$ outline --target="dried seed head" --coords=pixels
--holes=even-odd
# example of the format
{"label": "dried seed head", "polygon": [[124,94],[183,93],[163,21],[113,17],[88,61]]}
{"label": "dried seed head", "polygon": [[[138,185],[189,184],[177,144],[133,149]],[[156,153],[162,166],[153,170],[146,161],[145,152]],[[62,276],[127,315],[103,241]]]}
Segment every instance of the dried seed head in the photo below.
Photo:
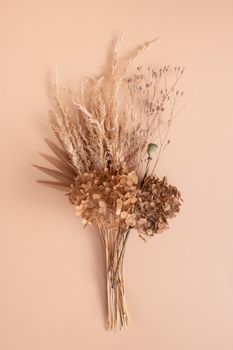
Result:
{"label": "dried seed head", "polygon": [[155,153],[157,149],[158,145],[157,147],[157,144],[151,143],[149,143],[147,149],[148,158],[152,158],[152,157]]}

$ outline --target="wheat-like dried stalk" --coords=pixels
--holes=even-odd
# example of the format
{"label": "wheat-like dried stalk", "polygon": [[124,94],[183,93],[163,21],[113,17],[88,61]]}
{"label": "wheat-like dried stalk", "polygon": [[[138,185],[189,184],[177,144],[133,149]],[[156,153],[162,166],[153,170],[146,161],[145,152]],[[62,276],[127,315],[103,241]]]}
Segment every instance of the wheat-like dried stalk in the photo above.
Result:
{"label": "wheat-like dried stalk", "polygon": [[120,37],[116,42],[113,49],[110,73],[85,79],[81,85],[79,98],[66,89],[60,89],[57,74],[55,84],[54,107],[50,114],[50,124],[60,144],[60,147],[47,139],[48,145],[56,157],[44,154],[41,155],[57,170],[38,166],[37,168],[57,180],[55,181],[40,180],[41,183],[65,189],[71,203],[75,206],[76,214],[81,215],[83,224],[94,224],[98,226],[105,250],[106,262],[108,329],[115,329],[127,326],[129,321],[125,299],[125,291],[123,270],[123,260],[127,241],[132,228],[136,229],[144,240],[168,228],[168,220],[178,212],[181,202],[180,192],[175,187],[168,184],[165,177],[160,181],[155,174],[156,167],[160,158],[169,142],[168,134],[176,112],[176,107],[183,94],[176,88],[185,69],[180,67],[171,68],[166,66],[154,71],[150,66],[145,70],[139,65],[135,74],[131,74],[131,68],[135,61],[149,49],[157,40],[148,41],[137,49],[125,60],[120,55],[120,48],[124,37]]}

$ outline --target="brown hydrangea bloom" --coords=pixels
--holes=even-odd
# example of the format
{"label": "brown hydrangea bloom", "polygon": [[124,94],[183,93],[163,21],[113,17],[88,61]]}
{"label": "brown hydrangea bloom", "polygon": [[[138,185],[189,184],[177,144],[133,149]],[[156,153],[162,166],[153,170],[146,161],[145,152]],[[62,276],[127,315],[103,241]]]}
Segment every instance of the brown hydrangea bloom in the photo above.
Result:
{"label": "brown hydrangea bloom", "polygon": [[75,181],[71,186],[69,197],[70,202],[75,205],[76,214],[82,216],[84,224],[95,224],[99,225],[103,224],[109,227],[114,225],[119,227],[123,230],[125,230],[136,225],[136,216],[134,212],[135,202],[136,204],[139,190],[138,185],[138,178],[134,171],[127,174],[120,172],[111,172],[107,169],[104,171],[94,171],[77,177]]}
{"label": "brown hydrangea bloom", "polygon": [[139,196],[135,210],[140,213],[137,222],[136,227],[139,233],[141,238],[145,238],[149,236],[153,236],[157,233],[161,233],[163,231],[168,228],[168,219],[172,218],[179,212],[182,199],[181,200],[181,195],[177,188],[167,183],[166,176],[161,180],[153,176],[148,176],[145,180],[144,184]]}

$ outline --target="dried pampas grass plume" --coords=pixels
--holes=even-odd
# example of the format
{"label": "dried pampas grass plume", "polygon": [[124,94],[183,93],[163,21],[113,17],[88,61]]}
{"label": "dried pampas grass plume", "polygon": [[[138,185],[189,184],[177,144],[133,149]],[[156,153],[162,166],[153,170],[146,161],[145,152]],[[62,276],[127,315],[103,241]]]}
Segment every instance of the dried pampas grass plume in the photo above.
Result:
{"label": "dried pampas grass plume", "polygon": [[124,271],[123,265],[126,246],[130,232],[135,229],[144,241],[169,228],[169,220],[179,212],[182,199],[178,189],[168,183],[165,177],[160,180],[155,173],[158,162],[169,142],[168,136],[171,125],[177,113],[177,107],[183,95],[176,87],[184,71],[182,67],[171,68],[167,66],[157,69],[136,67],[136,72],[132,73],[133,65],[158,39],[146,42],[125,59],[121,57],[120,52],[123,36],[114,44],[110,73],[85,79],[81,85],[79,97],[67,89],[61,89],[56,74],[54,106],[50,114],[50,124],[59,144],[45,140],[54,155],[41,154],[54,168],[47,168],[36,165],[38,169],[54,179],[50,181],[40,179],[40,183],[64,189],[70,202],[74,206],[76,215],[81,217],[84,225],[93,224],[98,227],[104,248],[106,261],[107,303],[107,328],[114,330],[128,326],[129,318],[125,298]]}

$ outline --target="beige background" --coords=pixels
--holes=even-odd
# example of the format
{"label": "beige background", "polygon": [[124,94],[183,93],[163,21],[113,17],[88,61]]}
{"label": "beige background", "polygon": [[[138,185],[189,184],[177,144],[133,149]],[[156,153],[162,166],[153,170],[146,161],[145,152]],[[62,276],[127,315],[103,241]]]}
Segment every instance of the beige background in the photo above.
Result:
{"label": "beige background", "polygon": [[[233,349],[233,275],[232,172],[233,52],[233,4],[231,0],[210,1],[102,0],[97,1],[63,0],[20,0],[1,0],[0,5],[0,95],[1,194],[0,261],[0,350],[76,350],[95,349],[160,350]],[[181,189],[185,202],[180,215],[172,223],[170,231],[145,244],[134,233],[130,237],[126,259],[127,289],[128,302],[133,323],[127,332],[109,333],[104,330],[104,284],[102,247],[96,229],[83,230],[71,207],[61,192],[40,186],[33,181],[40,176],[29,164],[42,162],[37,152],[48,150],[42,138],[51,134],[46,120],[49,107],[48,82],[56,63],[60,65],[63,81],[71,86],[78,86],[79,80],[87,75],[101,72],[114,36],[121,32],[128,32],[128,37],[124,47],[130,49],[144,41],[157,36],[162,37],[160,42],[143,60],[156,67],[162,64],[179,64],[188,66],[182,85],[190,102],[176,123],[171,135],[172,143],[160,163],[159,172]]]}

